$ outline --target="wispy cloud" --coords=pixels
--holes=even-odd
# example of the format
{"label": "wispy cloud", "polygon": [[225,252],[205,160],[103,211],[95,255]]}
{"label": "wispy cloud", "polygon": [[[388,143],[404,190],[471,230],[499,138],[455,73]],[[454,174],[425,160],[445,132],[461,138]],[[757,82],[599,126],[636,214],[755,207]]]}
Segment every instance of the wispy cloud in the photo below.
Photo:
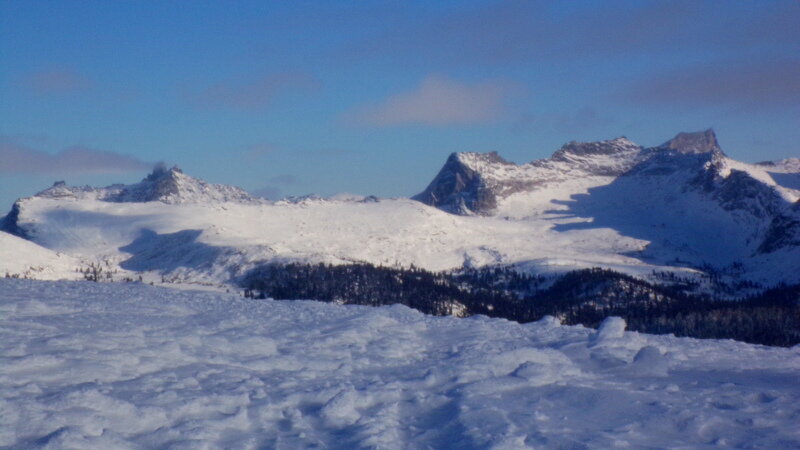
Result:
{"label": "wispy cloud", "polygon": [[289,174],[279,174],[266,180],[270,183],[285,185],[295,185],[299,183],[299,180],[297,176]]}
{"label": "wispy cloud", "polygon": [[36,149],[14,142],[14,140],[3,137],[0,141],[0,174],[88,174],[124,172],[144,170],[151,168],[153,164],[142,161],[136,158],[108,151],[95,149],[79,146],[70,147],[53,154]]}
{"label": "wispy cloud", "polygon": [[283,197],[282,191],[279,187],[275,186],[266,186],[261,188],[250,191],[252,195],[270,200],[277,200]]}
{"label": "wispy cloud", "polygon": [[198,106],[208,108],[225,108],[241,110],[257,110],[267,107],[279,96],[288,92],[307,91],[319,88],[320,82],[305,72],[283,72],[263,76],[245,81],[229,81],[217,83],[196,91],[188,92],[185,97],[192,103]]}
{"label": "wispy cloud", "polygon": [[562,133],[577,133],[595,129],[610,124],[614,122],[614,120],[592,107],[583,107],[570,112],[560,113],[532,114],[532,113],[521,115],[517,121],[513,126],[513,131],[522,131],[534,129],[540,129],[555,130]]}
{"label": "wispy cloud", "polygon": [[268,199],[275,200],[284,197],[284,188],[292,186],[296,186],[300,184],[300,180],[297,176],[290,174],[280,174],[275,176],[271,177],[266,180],[268,184],[260,188],[251,191],[251,194]]}
{"label": "wispy cloud", "polygon": [[507,112],[506,101],[515,86],[506,82],[492,81],[480,83],[464,83],[440,76],[429,76],[423,80],[419,86],[413,90],[393,95],[378,103],[360,107],[345,114],[345,119],[349,122],[361,125],[374,126],[420,125],[435,126],[477,124],[491,122],[501,117]]}
{"label": "wispy cloud", "polygon": [[82,91],[91,87],[93,83],[89,78],[71,69],[62,67],[60,68],[52,68],[30,73],[26,75],[20,80],[20,84],[25,88],[38,95],[67,94]]}
{"label": "wispy cloud", "polygon": [[713,106],[757,108],[762,107],[785,107],[796,108],[800,103],[800,58],[796,58],[760,64],[739,63],[725,64],[717,63],[645,78],[626,91],[625,98],[632,103],[652,105],[671,105],[688,107]]}

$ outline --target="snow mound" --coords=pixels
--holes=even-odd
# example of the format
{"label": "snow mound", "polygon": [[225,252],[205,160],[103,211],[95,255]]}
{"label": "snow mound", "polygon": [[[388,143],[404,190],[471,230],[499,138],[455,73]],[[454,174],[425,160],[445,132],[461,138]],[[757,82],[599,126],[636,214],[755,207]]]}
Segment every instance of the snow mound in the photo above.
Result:
{"label": "snow mound", "polygon": [[593,338],[593,342],[596,344],[602,344],[611,341],[620,339],[624,337],[624,333],[626,328],[626,324],[625,320],[619,317],[607,317],[601,324]]}
{"label": "snow mound", "polygon": [[[553,319],[525,325],[483,317],[463,319],[429,317],[401,306],[374,308],[295,301],[250,300],[219,293],[179,291],[134,284],[0,280],[0,446],[70,448],[364,448],[523,448],[700,447],[711,446],[791,448],[800,446],[797,419],[800,415],[800,348],[771,348],[726,341],[704,341],[626,332],[618,319],[608,320],[598,333],[582,327],[561,326]],[[600,348],[593,345],[595,333],[609,337]]]}

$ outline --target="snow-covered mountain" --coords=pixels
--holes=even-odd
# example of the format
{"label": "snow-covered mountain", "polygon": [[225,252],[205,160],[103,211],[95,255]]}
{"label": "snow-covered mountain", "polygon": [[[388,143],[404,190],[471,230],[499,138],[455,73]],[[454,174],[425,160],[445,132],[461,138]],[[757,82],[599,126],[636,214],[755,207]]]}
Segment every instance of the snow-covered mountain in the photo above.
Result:
{"label": "snow-covered mountain", "polygon": [[102,188],[95,188],[88,186],[71,187],[62,181],[57,182],[51,187],[37,194],[37,197],[60,199],[92,199],[110,202],[151,202],[156,201],[168,204],[179,204],[208,202],[219,203],[258,203],[258,200],[252,197],[245,191],[237,187],[225,185],[211,184],[199,179],[186,175],[176,166],[169,169],[159,163],[148,176],[138,183],[130,185],[114,185]]}
{"label": "snow-covered mountain", "polygon": [[588,143],[569,142],[549,158],[519,165],[507,162],[495,154],[458,153],[451,155],[427,189],[413,198],[445,211],[461,215],[477,215],[521,220],[572,219],[570,223],[555,223],[553,229],[562,231],[610,228],[624,235],[649,241],[646,250],[640,252],[641,258],[664,261],[669,256],[696,266],[740,264],[747,260],[772,261],[796,271],[800,266],[797,250],[800,240],[800,166],[796,158],[772,163],[745,164],[727,157],[722,151],[712,130],[693,133],[683,133],[657,147],[643,148],[623,137],[607,141]]}
{"label": "snow-covered mountain", "polygon": [[70,187],[63,183],[16,202],[2,223],[2,229],[85,264],[101,262],[120,271],[194,282],[227,283],[263,262],[363,262],[441,270],[465,266],[514,265],[520,270],[548,274],[589,267],[603,267],[646,278],[656,271],[697,278],[712,270],[715,277],[771,283],[800,281],[800,163],[796,160],[754,164],[741,163],[724,155],[712,130],[696,133],[682,133],[659,147],[644,148],[624,138],[592,143],[569,142],[549,158],[519,165],[508,162],[496,154],[453,153],[428,188],[413,199],[331,198],[309,197],[272,202],[252,197],[239,188],[210,184],[174,169],[158,168],[139,183],[102,188]]}

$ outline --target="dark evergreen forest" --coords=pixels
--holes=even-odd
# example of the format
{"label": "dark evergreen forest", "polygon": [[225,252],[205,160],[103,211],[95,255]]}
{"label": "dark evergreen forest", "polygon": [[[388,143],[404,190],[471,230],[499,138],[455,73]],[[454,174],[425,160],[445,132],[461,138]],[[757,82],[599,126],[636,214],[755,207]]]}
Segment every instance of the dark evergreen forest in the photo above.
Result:
{"label": "dark evergreen forest", "polygon": [[291,299],[312,299],[321,301],[375,306],[399,303],[429,314],[438,315],[453,314],[463,316],[479,314],[522,322],[537,321],[546,315],[558,317],[565,324],[595,327],[607,316],[619,316],[625,319],[630,330],[652,333],[703,338],[727,338],[765,345],[790,346],[800,343],[800,285],[782,286],[740,300],[721,300],[691,293],[680,283],[657,285],[613,271],[595,268],[570,272],[556,279],[520,273],[509,267],[496,267],[445,272],[432,272],[416,268],[383,267],[366,264],[336,265],[314,264],[270,264],[257,268],[242,280],[245,295],[258,298]]}

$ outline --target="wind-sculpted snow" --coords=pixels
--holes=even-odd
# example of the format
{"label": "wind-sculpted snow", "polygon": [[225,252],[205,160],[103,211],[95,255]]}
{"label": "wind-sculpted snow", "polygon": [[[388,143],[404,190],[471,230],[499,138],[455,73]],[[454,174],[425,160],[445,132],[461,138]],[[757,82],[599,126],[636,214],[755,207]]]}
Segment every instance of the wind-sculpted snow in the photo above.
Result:
{"label": "wind-sculpted snow", "polygon": [[561,325],[553,318],[526,325],[481,317],[462,319],[429,317],[401,306],[374,308],[292,301],[248,300],[233,295],[170,290],[138,285],[0,280],[0,446],[64,448],[358,448],[526,448],[695,447],[714,446],[784,448],[800,447],[799,348],[770,348],[725,341],[703,341],[625,332],[621,319],[608,319],[598,331]]}

